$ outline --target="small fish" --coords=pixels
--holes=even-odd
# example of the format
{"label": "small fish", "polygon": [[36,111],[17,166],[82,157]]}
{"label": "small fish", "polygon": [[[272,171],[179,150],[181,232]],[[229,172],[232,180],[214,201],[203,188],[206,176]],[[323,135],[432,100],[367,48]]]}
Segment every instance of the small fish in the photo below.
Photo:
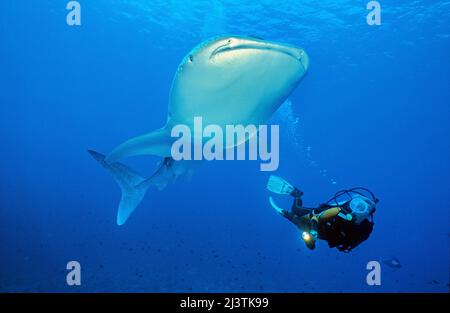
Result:
{"label": "small fish", "polygon": [[397,258],[393,257],[389,258],[384,258],[381,260],[383,264],[384,264],[392,268],[397,268],[397,269],[402,267],[401,263],[400,262]]}

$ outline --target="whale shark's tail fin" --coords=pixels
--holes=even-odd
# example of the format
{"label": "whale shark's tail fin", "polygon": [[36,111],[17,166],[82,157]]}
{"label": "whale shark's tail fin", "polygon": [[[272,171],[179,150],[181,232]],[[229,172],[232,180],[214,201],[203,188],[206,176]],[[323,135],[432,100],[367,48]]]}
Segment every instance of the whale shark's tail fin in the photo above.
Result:
{"label": "whale shark's tail fin", "polygon": [[134,210],[141,202],[150,186],[155,186],[160,190],[164,189],[166,185],[182,176],[189,176],[193,170],[193,166],[199,161],[176,161],[169,157],[164,158],[160,163],[153,175],[146,179],[142,177],[133,170],[121,163],[117,162],[110,163],[106,162],[104,155],[92,150],[88,150],[92,157],[96,160],[111,173],[121,188],[122,194],[117,216],[117,225],[123,225]]}
{"label": "whale shark's tail fin", "polygon": [[105,155],[104,155],[92,150],[87,150],[92,156],[96,160],[111,173],[121,188],[122,194],[117,216],[117,225],[123,225],[131,214],[143,199],[150,184],[140,184],[145,181],[145,179],[128,167],[122,164],[117,162],[109,164],[110,163],[105,162]]}

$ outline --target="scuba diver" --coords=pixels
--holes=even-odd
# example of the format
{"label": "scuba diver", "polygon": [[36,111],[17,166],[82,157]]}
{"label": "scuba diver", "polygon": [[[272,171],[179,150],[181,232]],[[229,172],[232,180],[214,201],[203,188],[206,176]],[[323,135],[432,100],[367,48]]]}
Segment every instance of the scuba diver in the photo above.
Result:
{"label": "scuba diver", "polygon": [[[375,211],[375,204],[379,201],[370,190],[363,188],[354,188],[337,192],[330,200],[316,208],[308,208],[303,206],[302,197],[304,193],[280,177],[272,175],[269,179],[267,186],[268,190],[277,194],[292,196],[294,199],[291,211],[284,210],[276,205],[272,197],[269,198],[271,205],[278,213],[286,218],[298,227],[302,233],[301,237],[309,249],[315,249],[317,239],[321,239],[327,241],[330,248],[336,247],[339,251],[345,252],[349,252],[368,238],[373,229],[373,215]],[[341,197],[347,197],[340,201]]]}

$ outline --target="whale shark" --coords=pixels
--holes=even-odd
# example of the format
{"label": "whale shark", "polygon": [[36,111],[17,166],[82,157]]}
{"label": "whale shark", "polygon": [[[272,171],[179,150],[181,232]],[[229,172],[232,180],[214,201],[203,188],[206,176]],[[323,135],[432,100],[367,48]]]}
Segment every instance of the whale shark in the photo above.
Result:
{"label": "whale shark", "polygon": [[[220,36],[202,42],[187,54],[179,65],[174,76],[169,96],[167,121],[165,126],[149,133],[132,138],[119,145],[106,156],[91,149],[89,152],[98,162],[110,172],[121,188],[122,194],[117,215],[117,225],[123,225],[130,215],[141,202],[150,185],[161,189],[171,182],[191,171],[194,161],[175,161],[171,156],[171,148],[176,138],[171,137],[171,130],[175,125],[183,124],[193,128],[194,117],[202,117],[204,123],[222,126],[231,125],[265,124],[274,113],[294,90],[305,75],[309,66],[309,57],[303,49],[294,46],[247,36]],[[127,166],[119,162],[121,159],[139,155],[152,155],[162,157],[162,160],[153,174],[146,179]]]}

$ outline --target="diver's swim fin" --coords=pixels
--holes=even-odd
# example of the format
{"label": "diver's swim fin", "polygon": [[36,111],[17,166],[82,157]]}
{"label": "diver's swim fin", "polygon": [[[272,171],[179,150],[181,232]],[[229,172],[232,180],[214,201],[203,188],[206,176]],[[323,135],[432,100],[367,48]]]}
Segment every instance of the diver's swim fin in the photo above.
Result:
{"label": "diver's swim fin", "polygon": [[278,213],[282,215],[284,215],[284,210],[277,205],[274,201],[272,197],[269,197],[269,201],[271,205],[275,210]]}
{"label": "diver's swim fin", "polygon": [[96,160],[111,173],[121,188],[122,194],[117,216],[117,225],[123,225],[131,214],[143,199],[147,190],[149,185],[145,184],[141,184],[145,179],[128,167],[118,162],[111,163],[107,163],[104,155],[92,150],[88,150],[92,157]]}
{"label": "diver's swim fin", "polygon": [[291,195],[296,189],[296,188],[282,178],[274,175],[270,175],[267,185],[267,189],[272,192],[277,194],[286,195]]}

